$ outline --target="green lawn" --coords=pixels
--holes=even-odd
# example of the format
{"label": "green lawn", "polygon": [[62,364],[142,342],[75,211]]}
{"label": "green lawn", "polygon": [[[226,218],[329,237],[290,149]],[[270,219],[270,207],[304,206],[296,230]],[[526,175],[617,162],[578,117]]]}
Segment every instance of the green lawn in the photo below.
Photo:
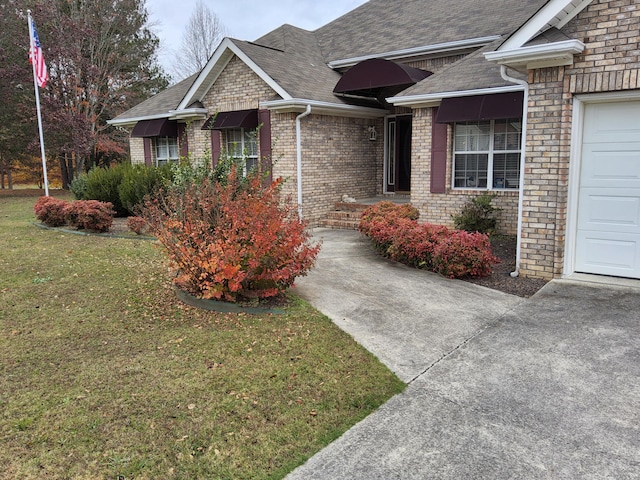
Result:
{"label": "green lawn", "polygon": [[402,383],[370,354],[305,302],[294,299],[284,315],[221,314],[197,310],[177,302],[170,284],[168,268],[163,251],[153,242],[77,235],[33,226],[35,197],[0,197],[0,478],[155,479],[280,478],[405,387]]}

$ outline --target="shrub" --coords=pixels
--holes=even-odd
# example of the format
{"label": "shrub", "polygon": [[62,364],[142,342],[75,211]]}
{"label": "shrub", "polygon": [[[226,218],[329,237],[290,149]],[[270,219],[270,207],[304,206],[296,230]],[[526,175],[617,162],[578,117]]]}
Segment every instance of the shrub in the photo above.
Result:
{"label": "shrub", "polygon": [[395,260],[412,266],[431,270],[433,267],[433,257],[435,246],[445,237],[451,234],[451,230],[445,226],[430,224],[419,224],[413,220],[407,219],[397,223],[391,244],[388,250],[389,257]]}
{"label": "shrub", "polygon": [[170,180],[172,176],[171,171],[171,165],[166,165],[161,167],[157,167],[142,165],[135,165],[130,168],[125,169],[123,178],[118,187],[118,193],[120,202],[122,206],[129,214],[133,214],[137,206],[141,204],[145,196],[152,194]]}
{"label": "shrub", "polygon": [[485,276],[491,273],[492,266],[500,260],[492,255],[488,237],[483,234],[451,229],[441,225],[425,224],[417,224],[418,211],[410,205],[395,205],[390,202],[382,202],[364,210],[358,229],[367,235],[382,254],[394,260],[413,266],[431,270],[451,278],[459,278],[467,276]]}
{"label": "shrub", "polygon": [[148,223],[151,231],[166,248],[177,273],[174,284],[190,293],[206,299],[221,299],[233,302],[251,298],[268,298],[276,295],[292,285],[296,277],[305,275],[314,263],[319,247],[310,245],[310,237],[303,222],[299,221],[289,200],[282,200],[280,194],[281,179],[263,187],[261,175],[252,173],[244,180],[233,167],[225,182],[217,182],[207,176],[200,184],[188,182],[181,188],[170,188],[157,197],[146,199],[140,213]]}
{"label": "shrub", "polygon": [[452,219],[456,228],[470,232],[477,232],[489,234],[493,234],[496,230],[497,220],[496,215],[501,209],[493,206],[492,201],[496,195],[483,194],[469,200],[462,208],[458,215],[452,215]]}
{"label": "shrub", "polygon": [[75,199],[80,200],[86,200],[87,180],[87,174],[81,174],[72,181],[69,186],[70,191],[73,193]]}
{"label": "shrub", "polygon": [[117,216],[125,216],[127,212],[120,199],[119,188],[126,174],[132,167],[128,164],[119,164],[108,168],[100,167],[94,168],[88,172],[86,180],[86,187],[84,195],[84,200],[95,200],[112,204]]}
{"label": "shrub", "polygon": [[488,235],[477,232],[471,233],[460,230],[455,230],[446,235],[442,236],[434,247],[432,262],[432,270],[450,278],[459,278],[467,276],[480,277],[489,275],[492,270],[492,265],[499,263],[499,259],[492,255]]}
{"label": "shrub", "polygon": [[132,231],[138,235],[142,235],[148,227],[147,221],[143,218],[138,216],[131,216],[127,218],[126,223],[127,228]]}
{"label": "shrub", "polygon": [[34,207],[34,211],[37,218],[39,220],[46,225],[53,227],[58,227],[66,224],[65,215],[65,208],[68,203],[67,201],[47,196],[44,196],[39,198]]}
{"label": "shrub", "polygon": [[105,232],[109,230],[112,224],[114,211],[111,203],[107,202],[101,202],[94,200],[79,200],[74,202],[68,203],[64,210],[66,222],[69,226],[82,230],[89,230],[99,232]]}
{"label": "shrub", "polygon": [[397,204],[387,201],[383,201],[366,208],[362,213],[358,229],[371,238],[375,246],[381,253],[385,254],[391,245],[395,232],[396,225],[404,220],[417,220],[419,216],[418,210],[410,204]]}

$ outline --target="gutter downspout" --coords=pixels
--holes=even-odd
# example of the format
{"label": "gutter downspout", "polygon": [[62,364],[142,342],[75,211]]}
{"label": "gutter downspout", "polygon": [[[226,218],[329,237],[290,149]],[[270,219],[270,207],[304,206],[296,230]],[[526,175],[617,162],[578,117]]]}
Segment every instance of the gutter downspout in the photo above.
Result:
{"label": "gutter downspout", "polygon": [[525,172],[525,161],[527,126],[528,108],[529,86],[527,81],[522,80],[509,76],[506,71],[507,67],[501,64],[500,72],[503,79],[510,82],[524,86],[523,114],[522,123],[521,155],[520,168],[519,192],[518,213],[517,238],[516,257],[516,261],[515,270],[510,273],[511,277],[518,277],[520,272],[521,254],[521,242],[523,223],[524,182]]}
{"label": "gutter downspout", "polygon": [[297,164],[297,179],[298,211],[299,220],[302,221],[303,217],[302,206],[302,156],[301,133],[301,119],[311,114],[311,105],[307,104],[305,112],[302,113],[296,117],[296,142]]}

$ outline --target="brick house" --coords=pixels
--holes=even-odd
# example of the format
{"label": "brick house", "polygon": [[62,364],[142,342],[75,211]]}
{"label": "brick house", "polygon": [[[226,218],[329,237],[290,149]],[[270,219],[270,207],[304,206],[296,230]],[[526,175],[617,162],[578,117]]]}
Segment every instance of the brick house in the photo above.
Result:
{"label": "brick house", "polygon": [[253,42],[225,38],[202,71],[116,117],[111,124],[131,129],[131,162],[158,164],[188,154],[191,159],[219,158],[220,152],[242,148],[251,153],[252,161],[272,161],[272,175],[289,178],[285,186],[299,204],[300,212],[313,225],[317,225],[344,193],[356,198],[405,195],[421,211],[421,221],[447,224],[467,199],[488,191],[496,195],[495,203],[502,208],[500,226],[504,233],[519,235],[518,274],[548,279],[578,272],[640,278],[640,9],[636,0],[526,0],[521,2],[454,0],[372,0],[312,33],[286,24]]}

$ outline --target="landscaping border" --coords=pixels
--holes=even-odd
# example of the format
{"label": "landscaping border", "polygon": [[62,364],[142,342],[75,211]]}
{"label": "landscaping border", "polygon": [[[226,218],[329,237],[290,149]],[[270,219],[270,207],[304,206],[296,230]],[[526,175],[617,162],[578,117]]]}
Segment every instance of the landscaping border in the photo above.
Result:
{"label": "landscaping border", "polygon": [[64,227],[53,227],[37,222],[32,222],[33,225],[38,227],[44,229],[59,231],[66,233],[85,236],[98,236],[106,238],[116,238],[121,239],[142,240],[153,241],[157,240],[156,237],[144,235],[140,235],[132,236],[117,234],[109,233],[103,233],[68,229]]}
{"label": "landscaping border", "polygon": [[223,301],[204,299],[196,297],[174,286],[174,289],[180,301],[190,306],[210,311],[213,311],[221,313],[236,313],[259,314],[286,314],[285,310],[281,309],[264,307],[250,307]]}

